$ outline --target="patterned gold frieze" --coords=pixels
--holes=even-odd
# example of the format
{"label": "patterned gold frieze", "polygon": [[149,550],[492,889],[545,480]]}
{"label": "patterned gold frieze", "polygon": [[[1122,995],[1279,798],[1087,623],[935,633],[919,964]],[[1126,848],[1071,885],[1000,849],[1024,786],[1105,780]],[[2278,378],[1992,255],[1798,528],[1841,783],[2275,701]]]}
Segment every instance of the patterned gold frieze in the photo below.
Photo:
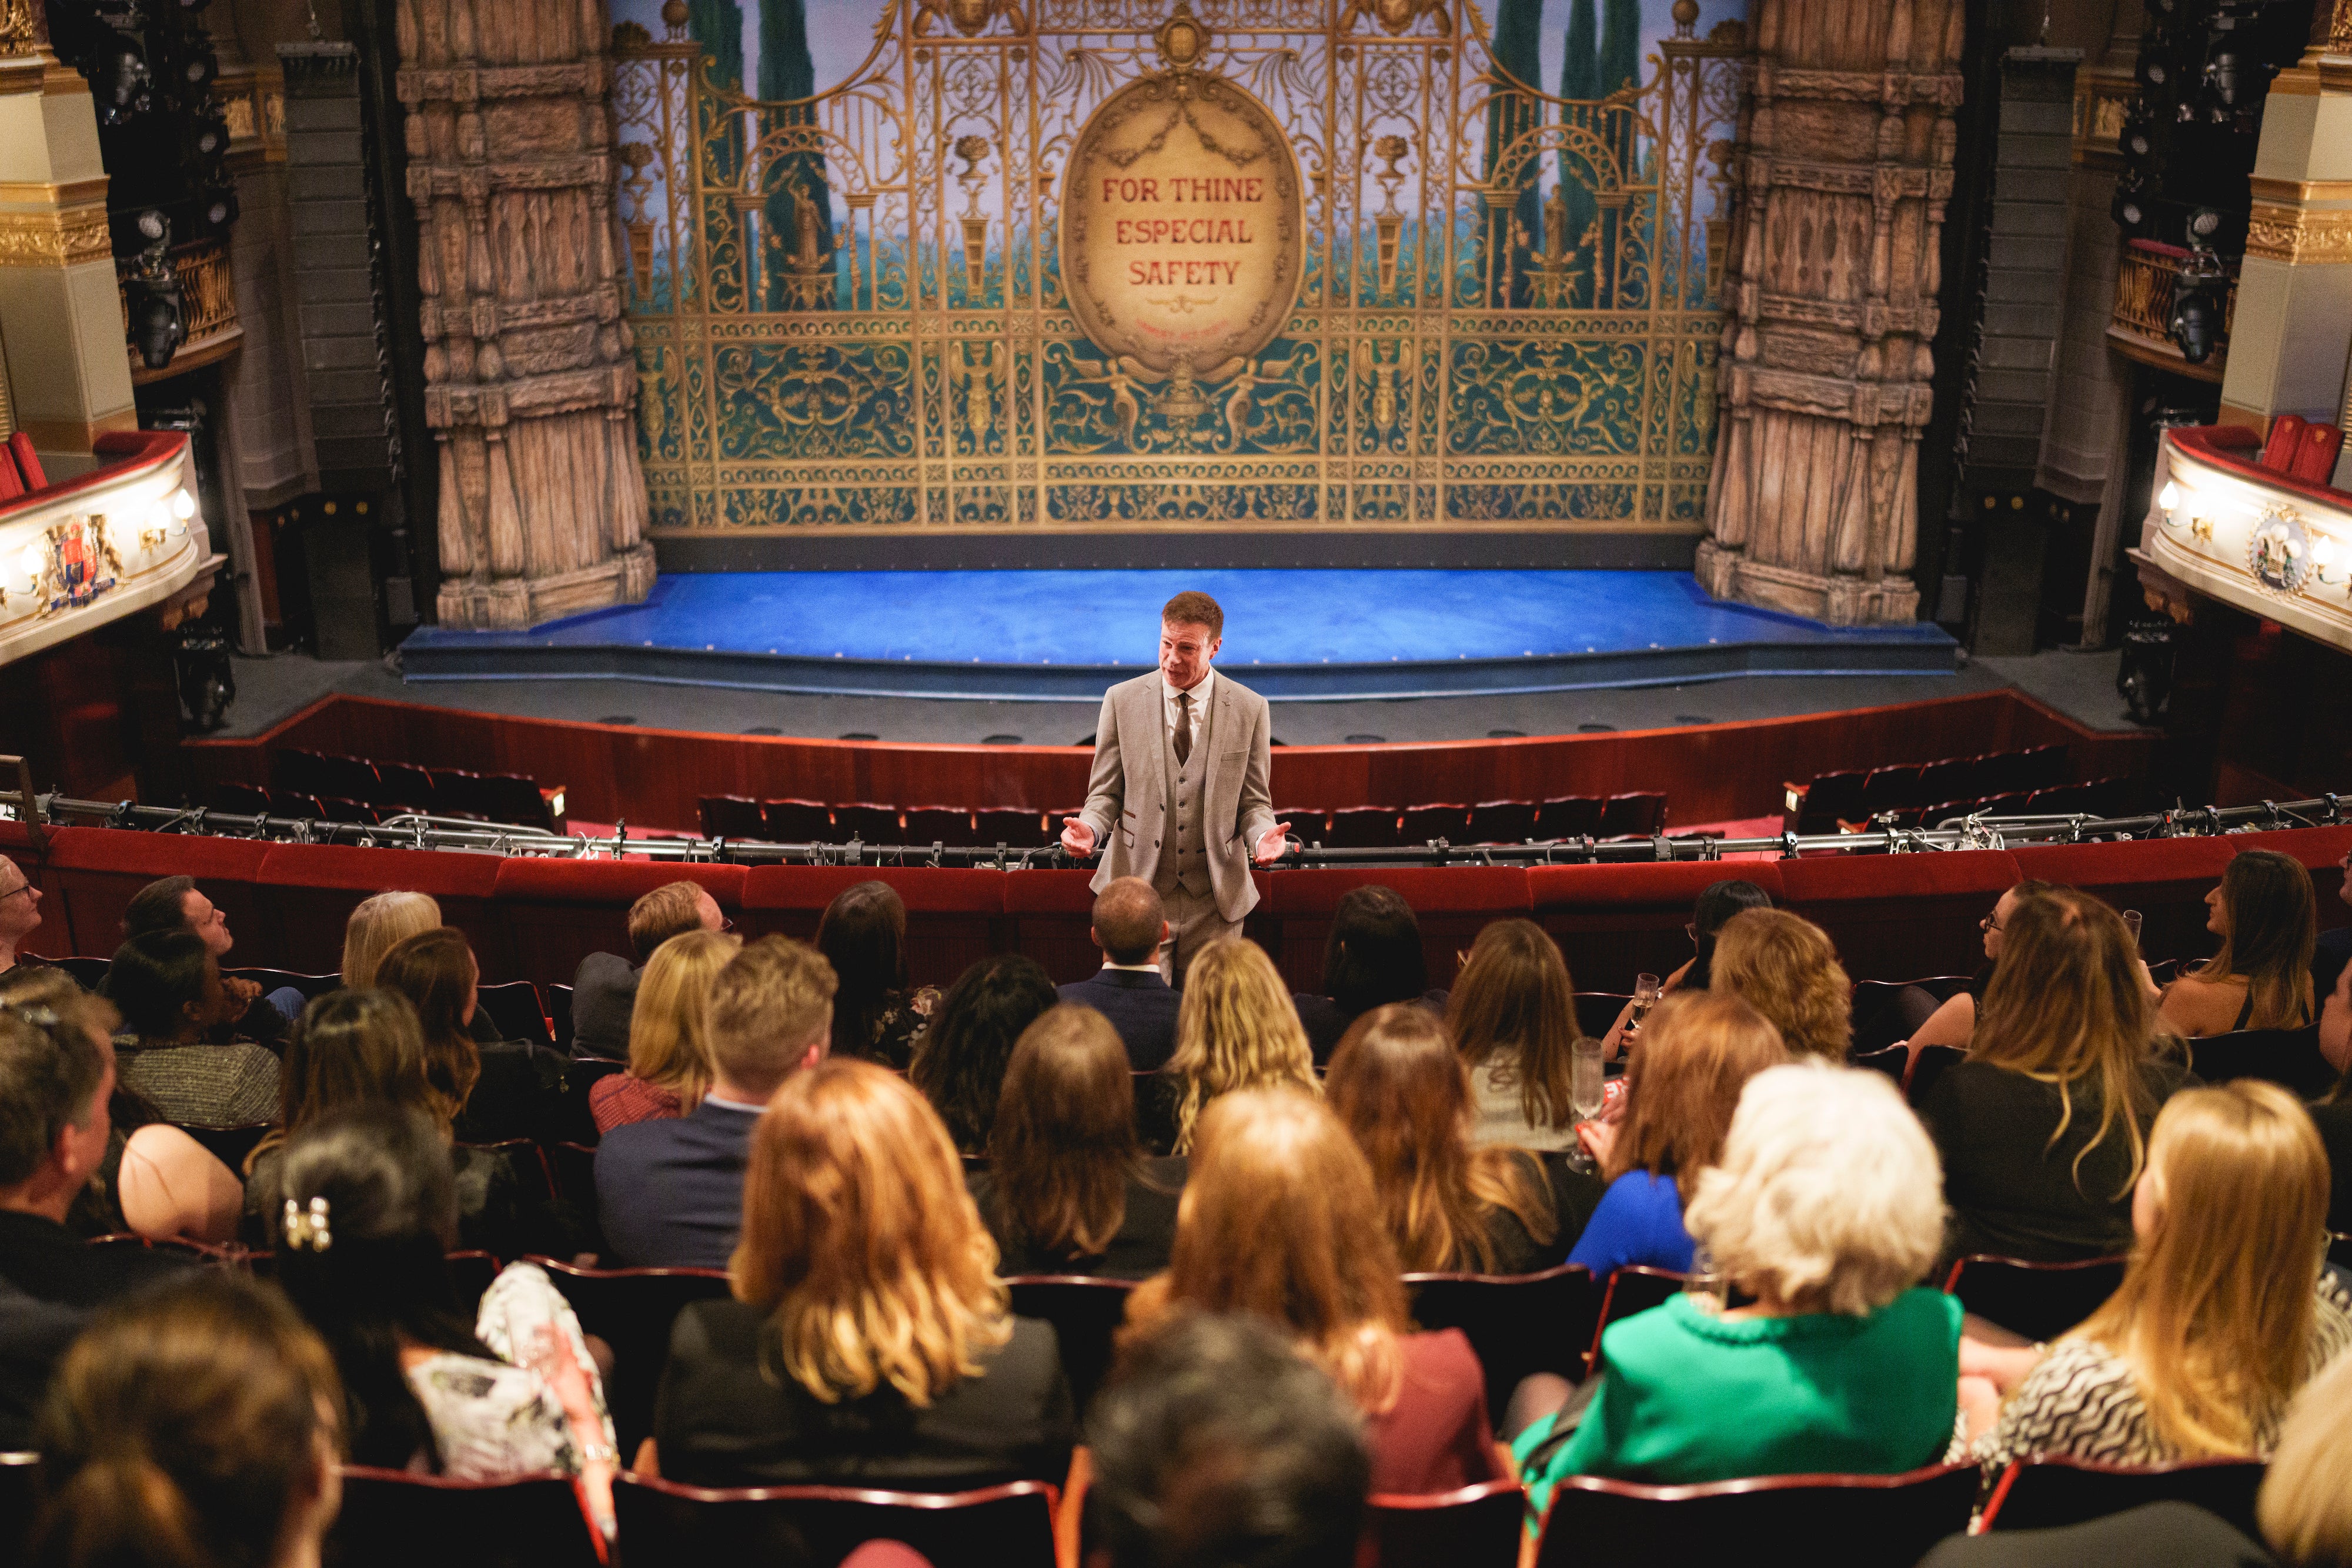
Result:
{"label": "patterned gold frieze", "polygon": [[101,206],[43,211],[0,211],[0,267],[63,268],[86,262],[103,261],[111,256],[111,243],[105,209]]}
{"label": "patterned gold frieze", "polygon": [[2311,209],[2257,200],[2252,208],[2244,254],[2294,265],[2326,265],[2352,263],[2352,210]]}

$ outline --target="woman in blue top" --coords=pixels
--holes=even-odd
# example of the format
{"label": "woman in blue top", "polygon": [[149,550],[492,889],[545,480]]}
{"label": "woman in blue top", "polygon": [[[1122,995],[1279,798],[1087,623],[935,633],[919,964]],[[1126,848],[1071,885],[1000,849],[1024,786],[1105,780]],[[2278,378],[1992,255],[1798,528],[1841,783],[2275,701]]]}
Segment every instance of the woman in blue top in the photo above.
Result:
{"label": "woman in blue top", "polygon": [[1581,1124],[1579,1137],[1600,1162],[1611,1184],[1568,1260],[1602,1277],[1618,1268],[1641,1265],[1686,1272],[1692,1264],[1693,1242],[1683,1223],[1684,1183],[1718,1158],[1743,1087],[1756,1073],[1790,1060],[1775,1028],[1748,1003],[1727,991],[1671,994],[1658,1004],[1640,1032],[1627,1071],[1626,1112],[1621,1124]]}

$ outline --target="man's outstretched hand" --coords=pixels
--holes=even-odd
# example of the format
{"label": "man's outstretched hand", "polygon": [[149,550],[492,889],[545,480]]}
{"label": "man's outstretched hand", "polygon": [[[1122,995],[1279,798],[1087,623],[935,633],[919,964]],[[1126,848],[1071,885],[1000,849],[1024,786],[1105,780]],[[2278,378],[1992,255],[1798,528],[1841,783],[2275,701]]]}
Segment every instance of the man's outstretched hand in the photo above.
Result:
{"label": "man's outstretched hand", "polygon": [[1061,845],[1071,855],[1081,858],[1093,854],[1096,845],[1096,837],[1092,829],[1078,815],[1066,818],[1066,824],[1060,837]]}
{"label": "man's outstretched hand", "polygon": [[1255,852],[1255,860],[1258,865],[1272,865],[1288,852],[1288,838],[1291,823],[1282,822],[1268,830],[1257,842]]}

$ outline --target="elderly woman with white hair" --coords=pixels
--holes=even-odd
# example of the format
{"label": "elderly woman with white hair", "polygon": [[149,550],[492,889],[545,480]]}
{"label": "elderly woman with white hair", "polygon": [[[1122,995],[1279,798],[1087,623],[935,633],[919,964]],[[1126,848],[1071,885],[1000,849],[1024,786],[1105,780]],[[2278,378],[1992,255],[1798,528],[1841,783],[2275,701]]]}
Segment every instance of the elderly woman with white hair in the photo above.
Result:
{"label": "elderly woman with white hair", "polygon": [[1938,1459],[1953,1435],[1961,1310],[1955,1299],[1916,1284],[1935,1262],[1944,1232],[1939,1169],[1932,1143],[1882,1074],[1801,1063],[1768,1069],[1744,1088],[1718,1164],[1700,1172],[1685,1219],[1694,1239],[1753,1304],[1717,1312],[1689,1293],[1609,1327],[1589,1405],[1533,1421],[1513,1444],[1538,1521],[1557,1479],[1581,1473],[1673,1484],[1794,1473],[1899,1473]]}

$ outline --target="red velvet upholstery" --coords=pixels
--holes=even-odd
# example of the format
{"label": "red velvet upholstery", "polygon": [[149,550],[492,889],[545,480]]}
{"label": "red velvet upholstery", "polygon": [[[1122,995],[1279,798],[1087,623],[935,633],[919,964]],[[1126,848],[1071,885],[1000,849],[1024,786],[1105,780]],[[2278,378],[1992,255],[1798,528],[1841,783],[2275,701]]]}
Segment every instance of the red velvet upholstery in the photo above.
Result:
{"label": "red velvet upholstery", "polygon": [[[47,488],[47,482],[29,434],[19,430],[9,437],[8,447],[26,494]],[[100,455],[107,455],[101,448]]]}
{"label": "red velvet upholstery", "polygon": [[1085,870],[1030,871],[1005,877],[1004,905],[1011,944],[1042,962],[1058,985],[1084,980],[1099,967],[1102,956],[1089,936],[1094,893],[1089,885],[1093,873]]}
{"label": "red velvet upholstery", "polygon": [[517,972],[514,976],[552,984],[570,984],[583,957],[596,950],[630,955],[625,925],[629,906],[646,893],[673,881],[694,881],[705,888],[730,917],[740,912],[746,870],[738,865],[619,861],[566,861],[512,857],[500,863],[494,893],[509,934]]}
{"label": "red velvet upholstery", "polygon": [[1694,956],[1685,930],[1696,897],[1707,886],[1718,881],[1747,880],[1763,888],[1778,904],[1783,898],[1780,861],[1740,861],[1715,862],[1657,862],[1532,868],[1528,874],[1535,916],[1560,945],[1578,988],[1631,992],[1637,973],[1667,976]]}
{"label": "red velvet upholstery", "polygon": [[11,454],[5,447],[0,447],[0,502],[15,499],[25,493],[25,488]]}
{"label": "red velvet upholstery", "polygon": [[822,914],[834,898],[848,887],[868,881],[887,882],[898,892],[908,909],[908,961],[910,984],[947,986],[969,965],[999,947],[996,927],[1003,917],[1007,873],[991,868],[826,867],[778,865],[751,868],[743,882],[741,926],[748,938],[774,932],[813,942]]}
{"label": "red velvet upholstery", "polygon": [[164,877],[184,873],[196,879],[201,891],[226,915],[231,935],[239,945],[234,961],[270,962],[282,936],[273,912],[257,894],[257,870],[271,846],[260,841],[87,828],[53,830],[47,863],[58,886],[57,908],[47,917],[69,925],[75,954],[110,956],[121,941],[121,920],[131,898],[146,884]]}
{"label": "red velvet upholstery", "polygon": [[279,845],[264,858],[257,875],[280,925],[280,943],[273,966],[312,974],[339,970],[345,925],[353,908],[372,894],[397,889],[429,894],[439,903],[444,921],[467,934],[486,982],[529,977],[517,975],[507,925],[493,899],[502,861],[489,856],[341,845]]}
{"label": "red velvet upholstery", "polygon": [[2247,843],[2243,836],[2147,841],[2126,846],[2076,845],[2022,848],[2011,852],[2021,876],[2074,886],[2096,894],[2119,909],[2137,909],[2143,913],[2142,953],[2149,960],[2210,956],[2217,940],[2204,930],[2207,914],[2202,898],[2219,881],[2227,862]]}
{"label": "red velvet upholstery", "polygon": [[2011,855],[2003,852],[1957,852],[1906,855],[1891,893],[1886,857],[1832,856],[1784,861],[1779,866],[1788,907],[1829,929],[1850,977],[1893,978],[1971,972],[1983,961],[1979,921],[2021,874]]}
{"label": "red velvet upholstery", "polygon": [[2334,425],[2313,424],[2306,427],[2302,439],[2294,451],[2290,473],[2295,477],[2316,485],[2331,485],[2344,434],[2341,429]]}
{"label": "red velvet upholstery", "polygon": [[1279,924],[1278,945],[1267,944],[1295,992],[1318,992],[1322,984],[1323,956],[1331,926],[1330,915],[1341,896],[1356,887],[1378,883],[1391,888],[1414,909],[1422,934],[1430,987],[1450,988],[1464,953],[1488,921],[1529,913],[1528,873],[1521,867],[1400,867],[1295,871],[1274,877],[1265,915]]}
{"label": "red velvet upholstery", "polygon": [[2290,413],[2279,416],[2273,423],[2262,448],[2259,462],[2263,468],[2280,473],[2293,474],[2307,427],[2306,422],[2298,415]]}

